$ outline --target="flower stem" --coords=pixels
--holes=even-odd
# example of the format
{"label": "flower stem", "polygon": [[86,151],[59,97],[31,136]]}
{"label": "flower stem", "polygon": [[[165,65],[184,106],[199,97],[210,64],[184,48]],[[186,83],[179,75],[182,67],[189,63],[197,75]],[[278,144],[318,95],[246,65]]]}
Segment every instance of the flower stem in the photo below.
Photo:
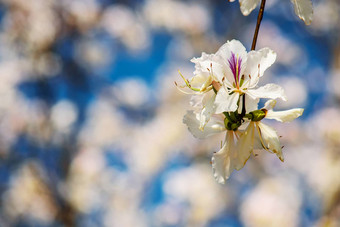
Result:
{"label": "flower stem", "polygon": [[245,100],[245,94],[243,94],[242,99],[242,107],[241,118],[243,118],[244,117],[246,113]]}
{"label": "flower stem", "polygon": [[[266,0],[262,0],[257,20],[257,22],[254,34],[252,43],[251,50],[255,50],[256,46],[257,39],[260,27],[260,26],[263,16]],[[242,119],[246,114],[245,101],[245,95],[243,95],[242,100],[242,110],[241,115]]]}
{"label": "flower stem", "polygon": [[253,39],[251,50],[255,50],[256,46],[257,39],[260,26],[263,16],[266,0],[262,0],[261,3],[261,4],[257,20],[257,22],[254,34]]}

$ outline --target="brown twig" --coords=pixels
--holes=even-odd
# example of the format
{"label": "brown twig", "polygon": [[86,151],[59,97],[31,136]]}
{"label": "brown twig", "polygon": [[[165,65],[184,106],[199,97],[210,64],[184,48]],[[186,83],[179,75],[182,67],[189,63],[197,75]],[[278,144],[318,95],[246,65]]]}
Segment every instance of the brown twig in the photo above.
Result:
{"label": "brown twig", "polygon": [[256,46],[257,39],[260,26],[263,16],[266,0],[262,0],[261,3],[261,4],[257,20],[257,22],[254,34],[251,50],[255,50]]}
{"label": "brown twig", "polygon": [[[260,26],[263,16],[266,0],[262,0],[257,20],[257,22],[254,34],[252,43],[251,50],[255,50],[256,46],[257,39],[260,27]],[[246,112],[245,103],[245,95],[243,95],[242,100],[243,102],[241,115],[242,119],[244,117]]]}

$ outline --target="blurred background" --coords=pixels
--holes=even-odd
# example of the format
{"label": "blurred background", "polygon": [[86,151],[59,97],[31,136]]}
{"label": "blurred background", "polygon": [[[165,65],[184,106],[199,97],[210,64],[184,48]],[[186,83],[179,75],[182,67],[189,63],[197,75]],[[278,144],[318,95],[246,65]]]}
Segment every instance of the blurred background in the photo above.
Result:
{"label": "blurred background", "polygon": [[257,157],[252,157],[242,170],[234,172],[225,185],[218,185],[213,178],[210,161],[213,152],[218,150],[222,135],[203,140],[194,139],[181,120],[189,107],[189,97],[177,91],[173,81],[181,82],[177,69],[188,78],[193,75],[194,66],[189,59],[200,56],[202,52],[213,53],[227,40],[238,39],[250,50],[258,9],[246,17],[242,16],[238,2],[230,3],[226,0],[38,0],[0,0],[0,226],[117,226],[122,227],[169,226],[252,226],[256,227],[273,226],[340,226],[340,3],[336,0],[314,0],[314,17],[311,25],[307,26],[296,16],[291,1],[268,0],[258,39],[257,49],[268,46],[278,54],[276,63],[266,71],[261,83],[275,82],[284,87],[289,101],[278,103],[278,109],[305,107],[304,115],[291,123],[284,124],[272,121],[266,122],[276,128],[284,146],[285,163],[281,163],[274,155],[261,151]]}

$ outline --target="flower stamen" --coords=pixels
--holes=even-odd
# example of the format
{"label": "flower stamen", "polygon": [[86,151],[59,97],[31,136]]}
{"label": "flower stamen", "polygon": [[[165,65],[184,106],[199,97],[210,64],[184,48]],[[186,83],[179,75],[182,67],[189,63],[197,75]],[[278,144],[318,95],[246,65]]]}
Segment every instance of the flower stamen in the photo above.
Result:
{"label": "flower stamen", "polygon": [[201,88],[197,88],[193,87],[192,86],[189,81],[189,80],[184,77],[178,69],[178,72],[182,78],[185,83],[185,85],[179,86],[176,81],[175,84],[178,90],[186,94],[191,94],[189,93],[184,91],[181,89],[187,87],[193,91],[195,92],[193,93],[205,93],[213,89],[213,85],[211,83],[209,86],[205,86]]}

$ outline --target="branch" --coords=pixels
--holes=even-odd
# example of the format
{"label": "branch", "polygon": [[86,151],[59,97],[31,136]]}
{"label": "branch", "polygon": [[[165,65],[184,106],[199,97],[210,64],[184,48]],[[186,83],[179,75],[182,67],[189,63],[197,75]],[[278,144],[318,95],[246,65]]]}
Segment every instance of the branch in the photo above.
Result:
{"label": "branch", "polygon": [[255,50],[258,34],[260,26],[263,16],[266,0],[262,0],[261,3],[261,4],[257,20],[257,22],[254,34],[251,50]]}
{"label": "branch", "polygon": [[[257,20],[257,22],[254,34],[253,39],[251,50],[255,50],[256,46],[256,45],[258,34],[260,27],[261,22],[263,17],[264,11],[266,0],[262,0]],[[243,95],[243,102],[241,115],[242,119],[244,117],[246,113],[245,102],[245,95]]]}

